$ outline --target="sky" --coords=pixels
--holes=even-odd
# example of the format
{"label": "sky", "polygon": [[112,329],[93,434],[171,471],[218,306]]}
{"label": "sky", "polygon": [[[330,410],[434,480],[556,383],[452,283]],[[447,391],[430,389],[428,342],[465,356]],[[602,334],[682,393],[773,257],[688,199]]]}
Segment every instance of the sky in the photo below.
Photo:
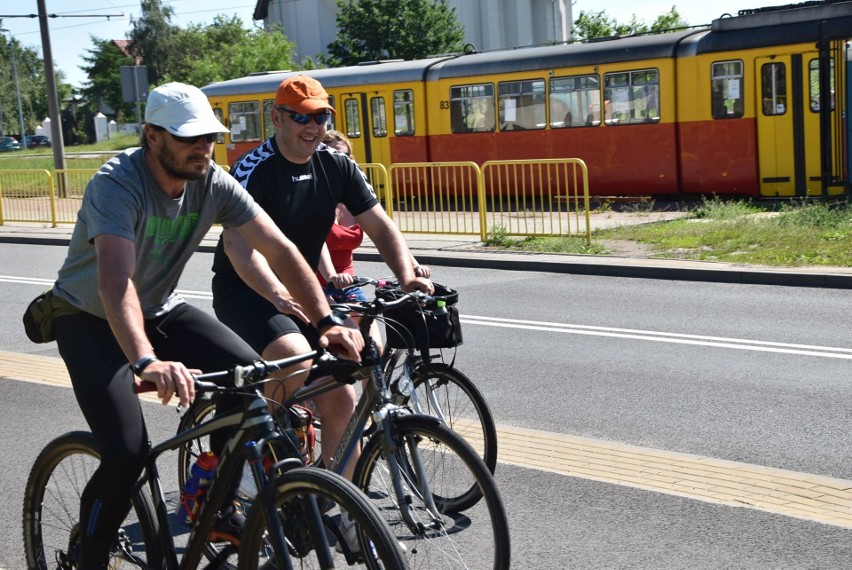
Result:
{"label": "sky", "polygon": [[[91,36],[101,39],[125,39],[129,33],[131,17],[139,18],[139,0],[45,0],[47,13],[60,16],[48,19],[54,67],[64,73],[66,82],[79,87],[86,81],[85,73],[79,69],[93,47]],[[573,0],[573,19],[582,11],[593,12],[604,11],[619,22],[627,23],[635,13],[638,20],[650,24],[660,15],[668,12],[674,4],[683,18],[692,25],[707,24],[726,12],[735,15],[741,9],[788,4],[793,0],[646,0],[642,2],[635,0]],[[191,23],[209,25],[217,14],[238,15],[246,27],[259,26],[260,22],[253,23],[251,19],[256,2],[251,0],[164,0],[164,4],[171,6],[174,10],[173,24],[183,27]],[[0,4],[0,18],[4,27],[24,45],[36,49],[43,56],[38,18],[8,16],[38,14],[37,0],[3,0]]]}

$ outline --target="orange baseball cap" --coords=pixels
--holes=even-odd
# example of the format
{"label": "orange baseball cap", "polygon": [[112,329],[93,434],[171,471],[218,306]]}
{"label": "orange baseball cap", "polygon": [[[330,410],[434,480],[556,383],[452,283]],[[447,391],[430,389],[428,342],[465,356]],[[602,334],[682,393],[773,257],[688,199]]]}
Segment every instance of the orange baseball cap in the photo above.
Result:
{"label": "orange baseball cap", "polygon": [[276,91],[275,106],[286,106],[296,112],[303,114],[312,114],[328,110],[335,115],[335,110],[329,103],[329,96],[320,83],[313,78],[303,75],[296,75],[283,80]]}

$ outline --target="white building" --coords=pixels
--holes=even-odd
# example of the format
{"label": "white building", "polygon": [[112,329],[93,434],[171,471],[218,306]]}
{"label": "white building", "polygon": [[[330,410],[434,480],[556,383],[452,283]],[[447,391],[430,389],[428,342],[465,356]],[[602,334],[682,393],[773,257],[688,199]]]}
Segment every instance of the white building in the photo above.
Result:
{"label": "white building", "polygon": [[[569,40],[572,20],[571,0],[449,0],[449,5],[454,8],[458,19],[465,31],[464,43],[472,44],[479,51],[563,42]],[[335,39],[337,32],[336,20],[337,8],[335,0],[257,0],[254,15],[254,20],[263,20],[267,30],[274,25],[281,26],[286,37],[296,44],[296,58],[301,62],[305,58],[327,53],[327,46]]]}

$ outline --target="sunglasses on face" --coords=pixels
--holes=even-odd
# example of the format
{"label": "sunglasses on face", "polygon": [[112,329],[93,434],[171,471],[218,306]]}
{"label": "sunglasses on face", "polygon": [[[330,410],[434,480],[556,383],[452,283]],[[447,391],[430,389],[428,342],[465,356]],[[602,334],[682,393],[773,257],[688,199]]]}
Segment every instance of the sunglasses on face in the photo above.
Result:
{"label": "sunglasses on face", "polygon": [[195,144],[201,139],[203,139],[209,144],[214,142],[216,138],[216,134],[206,134],[190,137],[182,137],[169,133],[174,140],[180,143],[191,145]]}
{"label": "sunglasses on face", "polygon": [[278,106],[277,109],[289,115],[292,120],[301,125],[308,125],[312,118],[316,124],[321,126],[327,123],[331,116],[331,112],[324,112],[313,114],[301,114]]}

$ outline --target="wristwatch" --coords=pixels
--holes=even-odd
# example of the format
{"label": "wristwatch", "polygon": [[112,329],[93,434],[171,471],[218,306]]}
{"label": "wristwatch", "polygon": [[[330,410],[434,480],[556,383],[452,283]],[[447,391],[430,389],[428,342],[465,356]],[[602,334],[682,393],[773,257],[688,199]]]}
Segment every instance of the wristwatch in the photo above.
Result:
{"label": "wristwatch", "polygon": [[133,364],[131,365],[131,369],[135,375],[140,377],[147,366],[159,360],[155,355],[145,355]]}
{"label": "wristwatch", "polygon": [[345,315],[333,311],[332,313],[324,317],[317,322],[316,327],[320,334],[323,334],[328,329],[335,326],[345,326]]}

